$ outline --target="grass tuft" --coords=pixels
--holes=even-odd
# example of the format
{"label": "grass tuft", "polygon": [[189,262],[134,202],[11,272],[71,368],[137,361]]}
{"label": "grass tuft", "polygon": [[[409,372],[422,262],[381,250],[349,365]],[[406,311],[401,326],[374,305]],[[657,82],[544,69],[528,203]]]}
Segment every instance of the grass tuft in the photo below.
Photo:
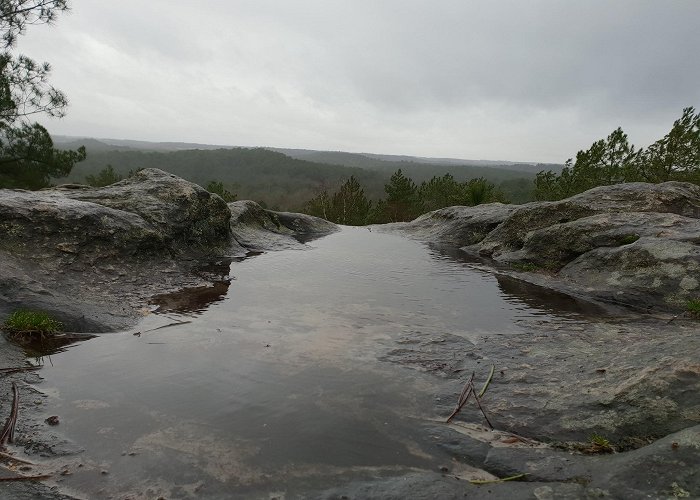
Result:
{"label": "grass tuft", "polygon": [[2,327],[2,328],[11,335],[31,335],[33,334],[42,336],[55,334],[61,330],[63,325],[45,312],[20,309],[13,312],[9,315]]}
{"label": "grass tuft", "polygon": [[529,262],[525,262],[523,263],[511,263],[511,267],[515,270],[521,272],[533,272],[537,271],[541,269],[541,267],[533,263]]}
{"label": "grass tuft", "polygon": [[698,299],[692,299],[687,302],[686,308],[687,310],[693,317],[700,318],[700,298],[696,298]]}
{"label": "grass tuft", "polygon": [[590,435],[590,445],[588,451],[590,453],[611,453],[615,451],[609,440],[597,434]]}

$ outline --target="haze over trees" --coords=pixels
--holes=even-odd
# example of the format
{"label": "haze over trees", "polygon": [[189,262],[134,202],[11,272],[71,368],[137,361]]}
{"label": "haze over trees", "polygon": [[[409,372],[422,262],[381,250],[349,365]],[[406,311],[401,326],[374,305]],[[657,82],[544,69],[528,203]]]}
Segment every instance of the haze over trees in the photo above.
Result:
{"label": "haze over trees", "polygon": [[684,108],[681,118],[675,121],[669,133],[646,148],[638,150],[629,143],[627,136],[620,127],[612,132],[607,138],[594,142],[589,149],[578,152],[575,160],[568,159],[561,173],[557,174],[551,171],[542,171],[537,174],[535,181],[535,195],[538,200],[559,200],[601,185],[607,185],[628,182],[644,182],[657,183],[671,180],[686,181],[700,184],[700,113],[696,113],[693,107]]}
{"label": "haze over trees", "polygon": [[42,125],[32,122],[33,116],[42,114],[51,117],[63,117],[68,101],[65,94],[51,86],[48,80],[51,69],[49,63],[38,63],[27,56],[13,54],[18,38],[26,32],[28,26],[53,23],[60,12],[69,9],[66,0],[0,0],[0,99],[0,187],[13,188],[38,189],[48,186],[51,178],[67,175],[75,163],[85,158],[85,148],[79,148],[75,151],[54,148],[52,138]]}

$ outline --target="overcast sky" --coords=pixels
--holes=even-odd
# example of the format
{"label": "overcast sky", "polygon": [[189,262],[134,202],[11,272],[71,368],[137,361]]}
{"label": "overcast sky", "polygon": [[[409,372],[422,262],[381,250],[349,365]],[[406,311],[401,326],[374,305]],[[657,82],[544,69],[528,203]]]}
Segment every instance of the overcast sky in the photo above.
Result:
{"label": "overcast sky", "polygon": [[179,141],[248,146],[268,146],[483,159],[561,162],[621,125],[636,145],[645,146],[664,135],[685,106],[700,108],[700,1],[601,1],[335,0],[72,0],[72,12],[61,16],[53,27],[35,26],[18,43],[18,51],[52,64],[54,85],[67,93],[71,103],[66,118],[42,121],[55,134],[162,141]]}

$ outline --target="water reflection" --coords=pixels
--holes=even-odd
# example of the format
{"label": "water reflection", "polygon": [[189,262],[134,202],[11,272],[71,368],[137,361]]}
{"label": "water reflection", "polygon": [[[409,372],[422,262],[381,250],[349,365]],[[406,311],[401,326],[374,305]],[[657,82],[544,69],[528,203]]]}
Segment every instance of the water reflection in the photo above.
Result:
{"label": "water reflection", "polygon": [[[484,264],[487,260],[465,252],[456,247],[444,246],[429,244],[429,252],[432,257],[439,260],[460,263],[472,273],[478,273],[495,278],[505,300],[516,302],[526,306],[534,311],[538,311],[562,315],[567,315],[571,313],[592,316],[608,315],[609,311],[602,306],[576,297],[541,286],[530,283],[514,277],[475,268],[474,264]],[[488,261],[489,266],[493,266],[493,261]]]}
{"label": "water reflection", "polygon": [[209,286],[205,286],[185,288],[175,292],[156,295],[151,298],[150,303],[157,306],[156,313],[162,313],[199,314],[206,310],[210,305],[220,302],[225,298],[230,286],[230,280],[218,281]]}
{"label": "water reflection", "polygon": [[576,313],[588,316],[595,316],[608,315],[608,311],[602,306],[547,288],[532,284],[516,278],[504,275],[495,275],[496,279],[500,288],[506,296],[522,302],[532,308],[560,314],[569,313]]}
{"label": "water reflection", "polygon": [[20,347],[28,358],[38,359],[58,353],[63,352],[71,346],[77,343],[97,337],[95,335],[87,334],[68,333],[66,334],[60,334],[44,337],[34,335],[16,336],[5,335],[8,341]]}
{"label": "water reflection", "polygon": [[65,478],[65,483],[89,497],[187,497],[185,489],[206,485],[196,496],[214,498],[283,496],[274,492],[303,494],[316,487],[328,487],[350,477],[376,477],[377,472],[413,468],[437,469],[444,459],[422,427],[431,414],[436,382],[433,377],[377,360],[382,354],[414,339],[438,339],[445,334],[464,337],[523,332],[518,320],[574,310],[579,307],[517,280],[496,278],[489,272],[476,270],[468,257],[457,249],[431,248],[400,236],[371,232],[363,228],[348,228],[310,243],[310,251],[280,251],[241,260],[223,260],[201,270],[203,276],[220,276],[212,286],[195,287],[152,298],[159,311],[194,315],[186,324],[146,330],[144,335],[105,335],[53,357],[53,366],[43,368],[44,388],[58,395],[51,411],[69,423],[60,429],[87,451],[81,461],[86,465]]}

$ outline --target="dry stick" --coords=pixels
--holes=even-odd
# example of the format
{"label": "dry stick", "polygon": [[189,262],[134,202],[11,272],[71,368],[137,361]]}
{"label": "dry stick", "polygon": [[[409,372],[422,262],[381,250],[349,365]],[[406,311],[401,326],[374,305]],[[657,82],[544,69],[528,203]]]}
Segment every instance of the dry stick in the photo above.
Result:
{"label": "dry stick", "polygon": [[447,418],[446,423],[450,423],[450,422],[459,412],[469,399],[469,395],[473,392],[473,380],[475,373],[473,372],[470,378],[464,387],[458,399],[458,402],[456,407],[450,416]]}
{"label": "dry stick", "polygon": [[41,369],[41,366],[27,366],[27,367],[5,368],[0,368],[0,375],[10,374],[20,372],[37,370]]}
{"label": "dry stick", "polygon": [[0,477],[0,481],[13,481],[34,480],[40,480],[47,479],[53,476],[49,475],[38,475],[36,476],[24,476],[4,477]]}
{"label": "dry stick", "polygon": [[16,423],[18,410],[19,394],[17,387],[15,382],[12,382],[13,398],[12,409],[10,414],[0,434],[0,445],[4,445],[5,441],[8,440],[11,444],[14,439],[14,427]]}
{"label": "dry stick", "polygon": [[16,457],[12,455],[6,453],[0,452],[0,459],[2,459],[19,463],[30,465],[36,465],[36,464]]}
{"label": "dry stick", "polygon": [[491,480],[476,480],[476,479],[468,481],[472,484],[479,485],[497,483],[508,481],[516,480],[524,477],[528,474],[523,473],[519,474],[513,476]]}
{"label": "dry stick", "polygon": [[15,382],[12,382],[13,397],[13,401],[11,415],[12,418],[9,435],[9,443],[14,443],[14,433],[18,414],[19,396],[19,392]]}
{"label": "dry stick", "polygon": [[182,325],[191,323],[192,321],[188,320],[186,321],[182,321],[171,323],[161,326],[143,331],[142,333],[145,333],[162,329],[174,326]]}
{"label": "dry stick", "polygon": [[[489,426],[491,430],[494,430],[494,428],[484,411],[480,403],[480,398],[475,394],[474,394],[477,404],[481,412]],[[473,388],[472,391],[473,393]]]}

